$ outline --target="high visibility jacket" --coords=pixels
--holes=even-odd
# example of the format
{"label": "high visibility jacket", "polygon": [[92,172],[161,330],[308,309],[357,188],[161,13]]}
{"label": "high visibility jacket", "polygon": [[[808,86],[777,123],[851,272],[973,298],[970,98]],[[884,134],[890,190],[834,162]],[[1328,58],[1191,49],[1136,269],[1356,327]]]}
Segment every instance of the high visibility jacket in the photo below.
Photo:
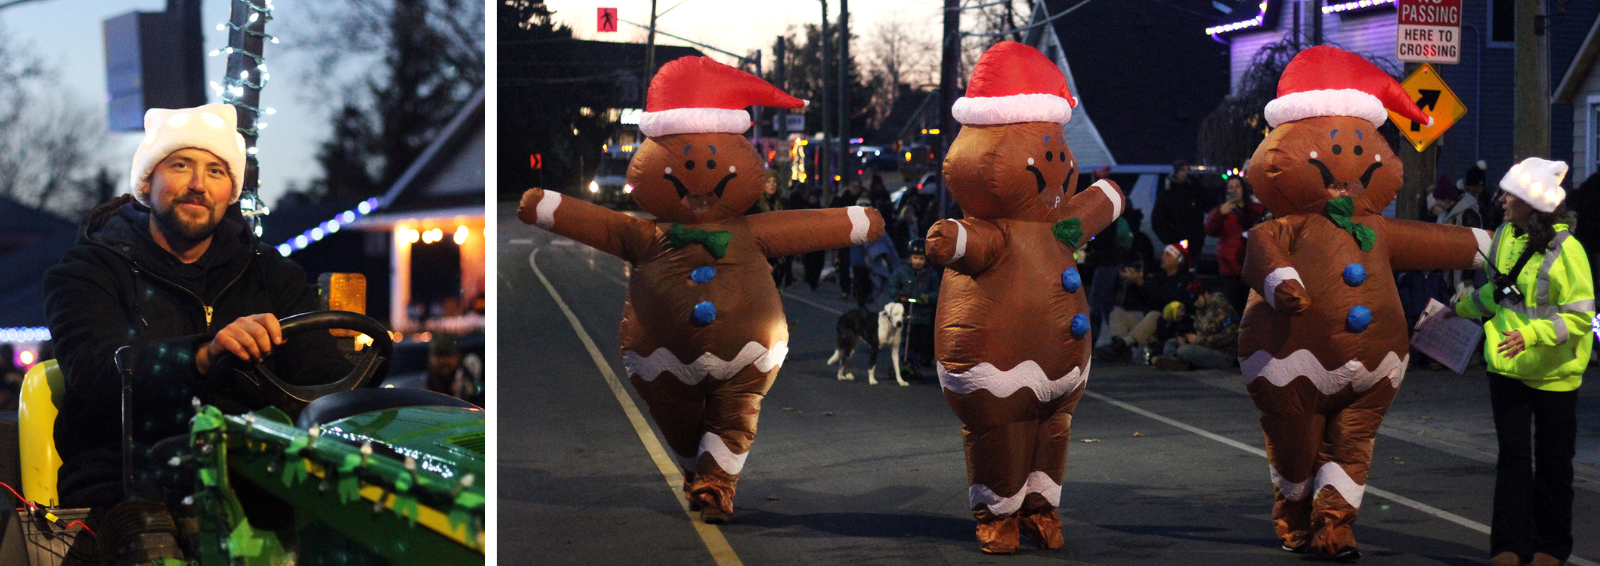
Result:
{"label": "high visibility jacket", "polygon": [[[1547,391],[1571,391],[1578,388],[1590,357],[1592,344],[1590,333],[1595,315],[1593,282],[1586,253],[1564,224],[1555,225],[1556,234],[1548,248],[1535,253],[1515,277],[1516,287],[1522,294],[1521,301],[1509,297],[1499,304],[1494,302],[1494,274],[1511,271],[1528,242],[1528,237],[1514,235],[1513,225],[1506,223],[1496,231],[1491,247],[1492,261],[1487,264],[1491,282],[1456,304],[1456,314],[1465,317],[1485,317],[1485,358],[1489,371],[1520,379],[1528,386]],[[1508,358],[1500,355],[1497,348],[1510,331],[1521,332],[1527,350]]]}

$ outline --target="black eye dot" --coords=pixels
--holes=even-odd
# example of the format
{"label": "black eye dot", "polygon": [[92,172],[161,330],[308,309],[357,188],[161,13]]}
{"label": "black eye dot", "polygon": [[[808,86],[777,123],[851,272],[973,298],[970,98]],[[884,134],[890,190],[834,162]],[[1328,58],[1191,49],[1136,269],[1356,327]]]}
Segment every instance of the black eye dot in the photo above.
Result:
{"label": "black eye dot", "polygon": [[1332,152],[1336,155],[1342,154],[1342,148],[1339,144],[1332,145]]}
{"label": "black eye dot", "polygon": [[685,162],[685,168],[689,170],[693,170],[695,167],[695,162],[691,160]]}
{"label": "black eye dot", "polygon": [[713,159],[707,161],[706,167],[711,169],[715,169],[716,167],[716,161]]}
{"label": "black eye dot", "polygon": [[1353,154],[1359,156],[1363,154],[1363,147],[1358,145],[1353,147]]}
{"label": "black eye dot", "polygon": [[1067,160],[1066,154],[1063,150],[1063,152],[1060,152],[1060,160],[1064,162]]}
{"label": "black eye dot", "polygon": [[1045,158],[1047,162],[1049,161],[1053,161],[1054,154],[1049,152],[1046,152]]}

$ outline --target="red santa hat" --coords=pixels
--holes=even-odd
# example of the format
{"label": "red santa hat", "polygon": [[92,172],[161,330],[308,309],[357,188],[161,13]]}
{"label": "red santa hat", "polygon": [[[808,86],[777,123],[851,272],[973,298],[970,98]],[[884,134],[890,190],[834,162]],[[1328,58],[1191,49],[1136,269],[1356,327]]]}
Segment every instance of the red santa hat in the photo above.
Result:
{"label": "red santa hat", "polygon": [[1339,116],[1362,118],[1379,127],[1387,120],[1389,111],[1416,122],[1432,125],[1433,120],[1420,109],[1394,78],[1361,56],[1330,46],[1317,46],[1299,52],[1286,67],[1278,84],[1278,97],[1266,105],[1264,115],[1270,126],[1275,127],[1283,123],[1314,117]]}
{"label": "red santa hat", "polygon": [[962,124],[987,125],[1033,122],[1052,122],[1064,124],[1069,121],[1077,101],[1070,92],[1065,77],[1056,65],[1036,49],[1014,41],[1002,41],[982,54],[974,68],[965,96],[955,102],[952,109],[953,117]]}
{"label": "red santa hat", "polygon": [[670,62],[663,66],[651,81],[646,108],[639,122],[640,131],[649,137],[689,133],[725,133],[742,134],[751,126],[751,116],[743,109],[749,106],[764,106],[793,109],[807,106],[808,102],[789,95],[758,77],[705,57],[688,56]]}

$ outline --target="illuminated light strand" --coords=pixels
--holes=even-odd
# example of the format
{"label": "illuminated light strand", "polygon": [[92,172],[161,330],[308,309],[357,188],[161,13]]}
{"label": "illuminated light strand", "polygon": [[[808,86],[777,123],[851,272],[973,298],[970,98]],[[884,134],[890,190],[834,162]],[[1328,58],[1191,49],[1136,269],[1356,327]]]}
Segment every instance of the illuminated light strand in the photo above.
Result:
{"label": "illuminated light strand", "polygon": [[286,257],[324,238],[328,235],[340,231],[344,226],[353,222],[358,218],[366,216],[376,211],[379,204],[379,198],[372,197],[358,204],[356,208],[342,212],[295,237],[277,246],[277,250],[282,256]]}
{"label": "illuminated light strand", "polygon": [[1213,27],[1206,28],[1205,33],[1214,37],[1221,34],[1232,32],[1247,28],[1260,26],[1264,24],[1266,14],[1268,10],[1268,0],[1263,0],[1259,5],[1261,13],[1249,19]]}
{"label": "illuminated light strand", "polygon": [[1321,8],[1322,14],[1330,14],[1362,9],[1392,6],[1397,4],[1399,0],[1359,0],[1334,4],[1326,5]]}
{"label": "illuminated light strand", "polygon": [[48,327],[12,327],[8,328],[0,328],[0,343],[33,342],[45,341],[51,339],[50,333]]}

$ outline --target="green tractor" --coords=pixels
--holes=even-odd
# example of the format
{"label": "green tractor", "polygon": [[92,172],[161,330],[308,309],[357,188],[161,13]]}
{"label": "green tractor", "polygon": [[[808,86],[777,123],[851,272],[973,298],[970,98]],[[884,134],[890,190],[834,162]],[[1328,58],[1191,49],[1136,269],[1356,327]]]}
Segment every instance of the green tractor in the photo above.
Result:
{"label": "green tractor", "polygon": [[[137,498],[152,492],[151,484],[162,474],[193,474],[193,494],[184,498],[170,536],[147,520],[104,517],[96,534],[83,524],[90,510],[57,508],[56,475],[61,462],[54,448],[53,425],[65,382],[53,360],[35,365],[26,376],[17,413],[0,414],[0,483],[22,486],[21,500],[0,521],[0,565],[45,566],[85,563],[73,546],[123,549],[121,563],[145,566],[214,565],[476,565],[485,562],[485,412],[477,406],[426,390],[363,387],[385,376],[394,347],[385,328],[371,318],[351,312],[321,311],[283,318],[281,325],[285,341],[305,332],[352,331],[362,336],[363,352],[353,353],[356,369],[335,383],[306,387],[287,384],[262,366],[235,362],[231,374],[270,403],[265,408],[234,416],[196,398],[185,449],[163,463],[144,456],[158,452],[133,440],[132,374],[123,372],[124,488]],[[82,545],[81,537],[93,537],[93,545]]]}

